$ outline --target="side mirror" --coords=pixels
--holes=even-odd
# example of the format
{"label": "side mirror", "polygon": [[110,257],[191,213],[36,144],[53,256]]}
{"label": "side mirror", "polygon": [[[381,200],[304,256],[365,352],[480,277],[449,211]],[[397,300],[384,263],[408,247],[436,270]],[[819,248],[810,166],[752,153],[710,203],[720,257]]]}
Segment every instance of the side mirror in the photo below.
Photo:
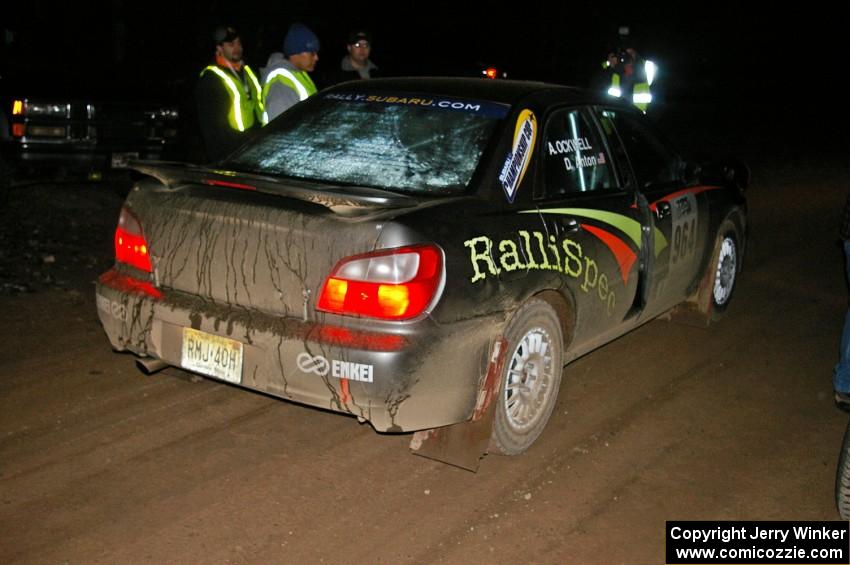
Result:
{"label": "side mirror", "polygon": [[751,171],[748,165],[743,160],[736,158],[729,160],[725,166],[725,172],[727,180],[734,183],[742,191],[748,187],[751,181]]}
{"label": "side mirror", "polygon": [[688,184],[698,182],[702,174],[702,165],[694,161],[688,161],[682,160],[679,165],[680,175],[681,179]]}
{"label": "side mirror", "polygon": [[700,164],[685,162],[683,171],[685,180],[701,183],[721,182],[734,184],[741,190],[746,190],[751,180],[751,172],[749,166],[742,160],[738,158],[728,158],[724,159],[708,161]]}

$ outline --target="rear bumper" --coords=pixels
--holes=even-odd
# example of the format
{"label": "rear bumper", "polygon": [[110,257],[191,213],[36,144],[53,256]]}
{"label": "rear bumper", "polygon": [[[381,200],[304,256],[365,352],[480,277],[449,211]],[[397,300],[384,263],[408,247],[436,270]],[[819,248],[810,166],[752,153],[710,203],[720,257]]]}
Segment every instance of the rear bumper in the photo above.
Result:
{"label": "rear bumper", "polygon": [[363,320],[327,316],[316,320],[286,318],[213,303],[180,293],[161,292],[148,285],[139,285],[110,271],[99,279],[96,291],[99,317],[114,349],[162,360],[180,368],[185,327],[239,341],[243,344],[243,362],[240,386],[304,404],[351,415],[367,420],[379,432],[406,432],[449,425],[471,419],[486,371],[491,339],[501,333],[505,322],[501,314],[439,325],[430,318],[373,329]]}

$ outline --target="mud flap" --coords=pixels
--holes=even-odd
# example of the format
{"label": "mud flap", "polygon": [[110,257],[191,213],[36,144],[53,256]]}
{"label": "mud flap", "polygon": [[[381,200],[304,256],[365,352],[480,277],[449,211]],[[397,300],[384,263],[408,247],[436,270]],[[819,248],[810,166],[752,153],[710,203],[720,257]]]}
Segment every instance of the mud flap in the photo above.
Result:
{"label": "mud flap", "polygon": [[412,453],[462,468],[474,472],[478,470],[481,458],[487,453],[491,435],[496,403],[494,402],[499,392],[501,377],[506,358],[507,340],[500,336],[493,344],[485,377],[479,390],[476,405],[472,417],[469,421],[439,428],[419,431],[415,433],[410,443]]}

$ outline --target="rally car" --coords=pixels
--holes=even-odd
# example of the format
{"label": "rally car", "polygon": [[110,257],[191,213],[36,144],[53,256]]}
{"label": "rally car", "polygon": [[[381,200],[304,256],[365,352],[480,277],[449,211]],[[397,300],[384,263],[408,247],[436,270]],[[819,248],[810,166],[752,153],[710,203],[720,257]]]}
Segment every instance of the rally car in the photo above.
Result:
{"label": "rally car", "polygon": [[149,370],[170,365],[296,402],[353,415],[382,432],[417,432],[415,447],[449,429],[483,422],[488,450],[506,454],[523,453],[541,433],[556,402],[564,365],[662,314],[677,310],[706,321],[717,317],[728,307],[742,263],[747,231],[745,180],[736,169],[715,167],[712,174],[683,160],[636,109],[586,91],[540,83],[462,79],[387,79],[344,84],[321,92],[290,110],[225,160],[208,166],[145,162],[136,168],[147,175],[128,195],[115,234],[116,265],[98,279],[98,314],[114,349],[133,352]]}

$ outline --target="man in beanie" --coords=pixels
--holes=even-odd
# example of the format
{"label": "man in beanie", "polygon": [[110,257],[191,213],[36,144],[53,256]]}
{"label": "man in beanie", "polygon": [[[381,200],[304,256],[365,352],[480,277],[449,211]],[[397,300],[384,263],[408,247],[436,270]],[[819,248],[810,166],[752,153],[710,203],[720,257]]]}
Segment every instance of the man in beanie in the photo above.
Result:
{"label": "man in beanie", "polygon": [[259,129],[264,122],[260,83],[257,77],[243,60],[243,49],[239,34],[233,27],[219,26],[212,32],[215,45],[215,62],[204,69],[196,86],[195,96],[201,132],[208,160],[218,160],[234,150],[245,141],[252,130]]}
{"label": "man in beanie", "polygon": [[342,59],[339,67],[328,75],[327,80],[329,85],[347,81],[364,79],[377,78],[379,69],[370,59],[372,42],[371,35],[365,30],[354,30],[349,35],[347,41],[347,54]]}
{"label": "man in beanie", "polygon": [[262,69],[263,85],[263,99],[268,122],[295,104],[316,93],[317,89],[308,73],[313,72],[317,63],[320,46],[317,36],[307,27],[300,23],[295,23],[289,29],[283,42],[283,53],[275,52],[270,55],[266,67]]}

